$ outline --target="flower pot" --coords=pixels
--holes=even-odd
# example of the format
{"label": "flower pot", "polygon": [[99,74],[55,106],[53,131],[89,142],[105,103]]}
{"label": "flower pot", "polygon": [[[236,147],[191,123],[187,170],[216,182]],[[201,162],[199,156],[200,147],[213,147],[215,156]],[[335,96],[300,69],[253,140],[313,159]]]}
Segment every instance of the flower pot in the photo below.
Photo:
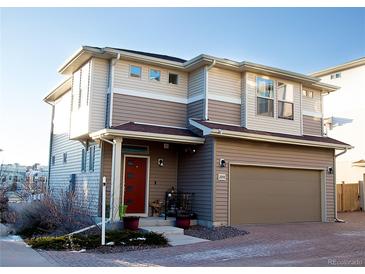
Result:
{"label": "flower pot", "polygon": [[176,227],[178,227],[184,229],[188,229],[190,226],[190,217],[176,217]]}
{"label": "flower pot", "polygon": [[133,230],[138,230],[139,224],[139,217],[123,217],[123,221],[124,229]]}

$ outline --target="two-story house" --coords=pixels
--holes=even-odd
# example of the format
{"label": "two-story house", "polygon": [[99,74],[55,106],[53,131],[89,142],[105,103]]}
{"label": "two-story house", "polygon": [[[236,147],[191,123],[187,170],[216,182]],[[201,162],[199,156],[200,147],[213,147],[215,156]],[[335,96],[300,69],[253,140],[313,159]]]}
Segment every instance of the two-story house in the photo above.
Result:
{"label": "two-story house", "polygon": [[117,221],[119,204],[128,204],[127,214],[147,217],[150,213],[149,203],[156,200],[164,201],[165,192],[173,187],[178,191],[194,193],[193,209],[200,224],[208,226],[229,225],[248,223],[272,223],[314,221],[333,221],[336,217],[335,206],[335,150],[346,150],[351,146],[323,135],[323,112],[322,95],[336,91],[338,87],[320,82],[318,78],[248,62],[240,62],[204,55],[188,60],[162,55],[122,49],[82,46],[58,71],[68,78],[48,94],[44,100],[52,105],[52,127],[50,147],[50,168],[49,189],[55,192],[72,187],[88,204],[94,216],[100,215],[101,200],[100,195],[102,177],[106,175],[111,218]]}
{"label": "two-story house", "polygon": [[337,182],[356,183],[364,179],[365,173],[365,106],[364,108],[365,94],[362,84],[362,80],[365,75],[365,57],[357,59],[337,66],[327,68],[312,74],[312,76],[320,78],[322,82],[339,86],[339,90],[324,97],[324,102],[326,106],[324,112],[324,116],[327,120],[328,136],[341,139],[349,143],[355,147],[352,150],[340,157],[338,157],[336,162],[337,170],[336,176]]}

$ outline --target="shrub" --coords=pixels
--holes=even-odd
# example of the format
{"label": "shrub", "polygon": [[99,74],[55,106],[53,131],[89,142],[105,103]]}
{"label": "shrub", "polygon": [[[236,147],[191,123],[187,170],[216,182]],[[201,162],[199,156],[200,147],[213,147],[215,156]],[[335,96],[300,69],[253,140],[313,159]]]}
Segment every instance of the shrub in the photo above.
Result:
{"label": "shrub", "polygon": [[[89,249],[98,248],[101,244],[101,234],[89,235],[88,236],[76,234],[71,236],[45,237],[34,238],[27,240],[27,243],[34,248],[44,249],[49,250],[78,250],[84,248]],[[124,245],[129,246],[147,246],[151,245],[158,246],[164,246],[168,244],[167,239],[163,235],[152,232],[146,233],[135,231],[121,230],[123,231],[111,231],[106,233],[106,242],[114,242],[116,246]]]}
{"label": "shrub", "polygon": [[80,203],[76,194],[69,192],[63,192],[60,196],[56,198],[46,193],[41,201],[35,201],[22,207],[17,213],[17,217],[15,223],[15,230],[21,235],[25,237],[30,237],[41,234],[56,235],[63,235],[94,224],[91,215],[86,207]]}

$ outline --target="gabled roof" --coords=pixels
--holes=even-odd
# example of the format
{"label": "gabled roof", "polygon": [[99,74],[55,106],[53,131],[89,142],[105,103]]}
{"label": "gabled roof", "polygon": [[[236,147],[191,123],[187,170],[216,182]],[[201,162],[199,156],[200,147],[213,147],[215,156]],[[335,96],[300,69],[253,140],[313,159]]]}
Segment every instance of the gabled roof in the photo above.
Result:
{"label": "gabled roof", "polygon": [[203,131],[203,135],[212,135],[226,137],[246,139],[260,141],[283,143],[298,145],[334,148],[337,149],[348,149],[352,148],[351,145],[342,142],[328,137],[313,136],[307,135],[303,135],[303,136],[269,132],[265,131],[251,130],[244,127],[239,126],[215,123],[203,120],[190,119],[190,124]]}

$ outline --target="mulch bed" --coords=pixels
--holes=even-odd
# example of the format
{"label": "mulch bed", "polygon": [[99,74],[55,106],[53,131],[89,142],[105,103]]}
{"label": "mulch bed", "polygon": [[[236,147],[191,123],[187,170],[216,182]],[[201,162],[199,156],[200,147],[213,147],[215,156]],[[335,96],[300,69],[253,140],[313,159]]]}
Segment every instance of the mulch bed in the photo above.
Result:
{"label": "mulch bed", "polygon": [[193,226],[186,230],[184,230],[184,234],[187,235],[195,237],[209,240],[213,241],[236,237],[238,236],[242,236],[248,234],[248,232],[243,230],[228,226],[224,226],[211,228],[203,227],[205,226],[195,225],[197,226]]}

